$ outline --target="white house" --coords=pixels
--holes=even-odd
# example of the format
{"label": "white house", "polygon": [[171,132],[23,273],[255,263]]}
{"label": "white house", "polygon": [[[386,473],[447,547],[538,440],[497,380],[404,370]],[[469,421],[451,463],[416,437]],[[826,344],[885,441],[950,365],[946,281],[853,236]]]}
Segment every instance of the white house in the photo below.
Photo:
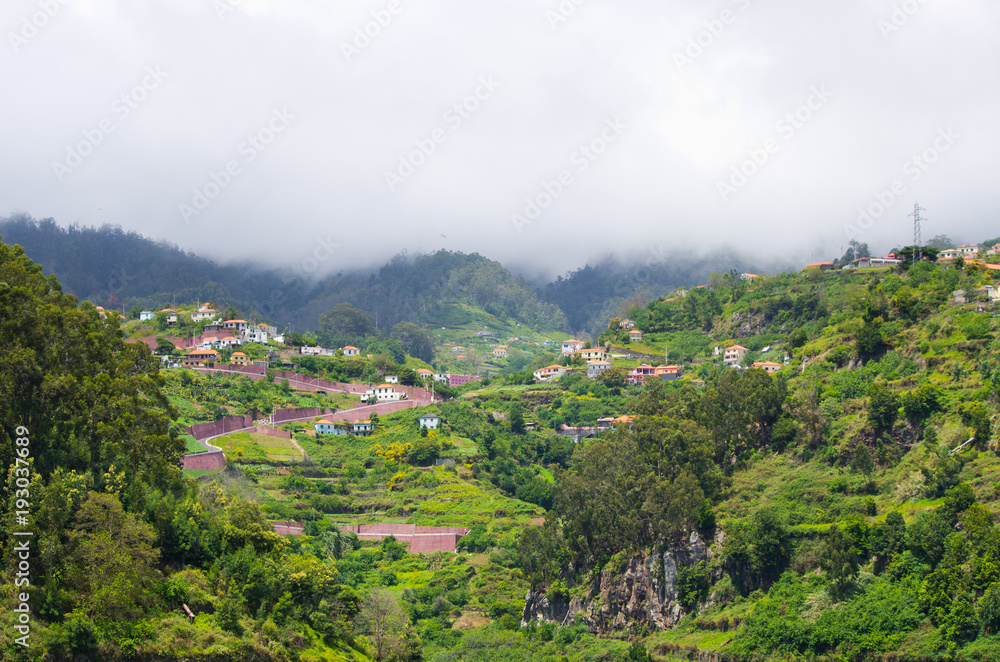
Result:
{"label": "white house", "polygon": [[226,348],[237,347],[242,344],[242,340],[239,339],[233,336],[227,336],[219,340],[220,347]]}
{"label": "white house", "polygon": [[368,436],[372,434],[374,430],[374,426],[369,419],[364,420],[355,420],[352,426],[352,433],[358,436]]}
{"label": "white house", "polygon": [[384,377],[386,383],[391,384],[398,384],[399,380],[398,376],[392,375],[388,375]]}
{"label": "white house", "polygon": [[397,401],[401,399],[405,394],[401,392],[397,392],[391,384],[383,383],[381,385],[368,389],[362,397],[362,400],[366,400],[370,401],[374,400],[379,403],[384,402]]}
{"label": "white house", "polygon": [[304,355],[321,356],[330,356],[336,352],[331,349],[324,348],[320,346],[316,346],[312,347],[308,346],[302,346],[300,349],[300,353]]}
{"label": "white house", "polygon": [[228,329],[234,330],[240,332],[244,331],[249,325],[249,324],[246,320],[238,319],[236,320],[227,320],[222,323],[223,328]]}
{"label": "white house", "polygon": [[419,418],[419,424],[420,428],[433,429],[437,429],[439,426],[441,421],[440,417],[433,415],[425,415]]}
{"label": "white house", "polygon": [[980,246],[973,244],[965,244],[958,246],[956,250],[963,255],[977,255],[980,250]]}
{"label": "white house", "polygon": [[582,350],[585,343],[583,341],[575,339],[563,340],[561,346],[561,353],[564,355],[572,355]]}
{"label": "white house", "polygon": [[198,322],[198,321],[215,319],[219,314],[216,310],[209,308],[201,309],[191,314],[192,321]]}
{"label": "white house", "polygon": [[567,373],[567,369],[565,366],[557,365],[551,365],[535,371],[533,374],[536,380],[544,382],[552,381],[561,377]]}
{"label": "white house", "polygon": [[242,334],[244,339],[248,342],[267,344],[268,340],[268,336],[266,332],[259,328],[247,328]]}
{"label": "white house", "polygon": [[774,374],[783,367],[779,364],[774,362],[755,362],[753,365],[754,368],[762,368],[769,374]]}
{"label": "white house", "polygon": [[344,346],[342,350],[343,355],[348,357],[355,356],[359,355],[360,351],[359,348],[352,346]]}
{"label": "white house", "polygon": [[146,310],[140,312],[139,317],[139,321],[146,321],[155,319],[155,312]]}
{"label": "white house", "polygon": [[592,379],[596,378],[604,371],[610,368],[611,366],[610,362],[603,360],[588,361],[588,369],[587,376]]}

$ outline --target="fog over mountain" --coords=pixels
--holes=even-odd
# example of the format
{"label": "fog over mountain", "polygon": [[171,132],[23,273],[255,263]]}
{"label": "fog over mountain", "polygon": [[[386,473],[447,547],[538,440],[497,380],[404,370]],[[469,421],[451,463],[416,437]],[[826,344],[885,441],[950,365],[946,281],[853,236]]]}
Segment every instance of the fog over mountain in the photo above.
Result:
{"label": "fog over mountain", "polygon": [[913,237],[909,215],[916,199],[926,208],[925,238],[941,233],[976,241],[996,235],[992,178],[1000,137],[995,121],[1000,100],[1000,46],[994,37],[1000,6],[985,0],[951,3],[846,0],[838,3],[760,2],[517,0],[502,3],[372,0],[333,4],[286,0],[159,0],[137,4],[118,0],[10,0],[0,12],[6,43],[0,77],[9,93],[0,113],[7,138],[0,156],[0,214],[23,212],[66,225],[118,225],[222,261],[249,260],[262,264],[312,266],[317,274],[380,264],[399,252],[476,251],[546,279],[608,256],[675,250],[697,255],[730,248],[751,257],[795,263],[837,257],[852,237],[886,251]]}

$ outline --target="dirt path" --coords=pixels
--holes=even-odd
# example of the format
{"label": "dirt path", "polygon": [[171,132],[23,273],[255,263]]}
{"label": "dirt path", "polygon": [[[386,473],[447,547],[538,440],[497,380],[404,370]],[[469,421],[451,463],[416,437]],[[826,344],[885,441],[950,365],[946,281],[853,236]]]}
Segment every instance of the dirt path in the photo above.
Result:
{"label": "dirt path", "polygon": [[303,462],[306,460],[306,453],[294,438],[292,436],[289,440],[295,449],[296,449],[301,453]]}

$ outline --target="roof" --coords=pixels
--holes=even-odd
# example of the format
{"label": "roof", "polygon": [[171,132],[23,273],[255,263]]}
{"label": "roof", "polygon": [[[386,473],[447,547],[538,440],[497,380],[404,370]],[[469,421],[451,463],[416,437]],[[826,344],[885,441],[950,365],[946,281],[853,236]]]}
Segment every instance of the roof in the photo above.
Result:
{"label": "roof", "polygon": [[368,419],[363,420],[363,421],[359,419],[355,419],[354,423],[355,425],[360,424],[371,424],[371,421]]}
{"label": "roof", "polygon": [[324,424],[329,425],[333,424],[333,422],[326,419],[321,419],[317,421],[313,424],[319,425],[317,424]]}
{"label": "roof", "polygon": [[576,343],[580,343],[584,341],[582,341],[574,339],[569,339],[562,341],[562,344]]}
{"label": "roof", "polygon": [[227,320],[223,322],[223,324],[234,323],[241,323],[245,324],[249,323],[245,320],[239,319],[236,319],[232,320]]}
{"label": "roof", "polygon": [[610,365],[610,362],[606,361],[599,361],[595,360],[593,361],[588,361],[588,365]]}
{"label": "roof", "polygon": [[729,347],[728,346],[725,350],[725,351],[736,350],[742,350],[749,351],[748,348],[744,347],[740,345],[734,345]]}
{"label": "roof", "polygon": [[231,355],[231,357],[244,357],[247,355],[241,352],[233,352]]}
{"label": "roof", "polygon": [[416,370],[417,373],[422,374],[434,374],[433,371],[427,369],[421,368]]}
{"label": "roof", "polygon": [[203,354],[211,354],[218,355],[218,352],[214,350],[196,350],[198,349],[188,352],[188,355]]}
{"label": "roof", "polygon": [[394,389],[393,385],[386,383],[384,383],[375,388],[385,388]]}
{"label": "roof", "polygon": [[547,366],[538,370],[538,371],[557,370],[562,369],[565,367],[564,366],[553,364],[554,365]]}
{"label": "roof", "polygon": [[359,352],[359,348],[352,346],[346,346],[341,349],[346,350],[358,350]]}
{"label": "roof", "polygon": [[769,362],[757,362],[753,364],[753,367],[776,366],[780,367],[782,365],[777,363],[768,361]]}
{"label": "roof", "polygon": [[823,266],[832,266],[832,262],[826,261],[828,262],[823,262],[811,263],[806,265],[806,268],[820,267]]}
{"label": "roof", "polygon": [[435,415],[431,414],[427,414],[420,417],[422,419],[440,419],[440,416]]}
{"label": "roof", "polygon": [[629,331],[630,336],[631,335],[636,334],[641,334],[644,333],[640,330],[636,329],[633,329]]}

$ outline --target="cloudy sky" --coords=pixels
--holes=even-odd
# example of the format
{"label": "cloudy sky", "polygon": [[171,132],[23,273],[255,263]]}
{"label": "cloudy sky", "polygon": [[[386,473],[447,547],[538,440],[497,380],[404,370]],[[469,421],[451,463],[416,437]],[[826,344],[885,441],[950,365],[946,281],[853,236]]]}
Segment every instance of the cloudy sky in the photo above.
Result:
{"label": "cloudy sky", "polygon": [[980,241],[1000,234],[995,182],[1000,144],[1000,5],[993,0],[844,0],[818,3],[799,0],[507,0],[503,2],[424,0],[148,0],[6,0],[0,13],[3,148],[0,152],[0,214],[19,212],[84,225],[117,224],[214,258],[296,263],[336,242],[324,269],[373,264],[399,251],[464,250],[557,273],[609,252],[732,247],[801,259],[832,259],[853,236],[880,252],[911,239],[914,200],[926,208],[925,238],[944,232],[959,240]]}

